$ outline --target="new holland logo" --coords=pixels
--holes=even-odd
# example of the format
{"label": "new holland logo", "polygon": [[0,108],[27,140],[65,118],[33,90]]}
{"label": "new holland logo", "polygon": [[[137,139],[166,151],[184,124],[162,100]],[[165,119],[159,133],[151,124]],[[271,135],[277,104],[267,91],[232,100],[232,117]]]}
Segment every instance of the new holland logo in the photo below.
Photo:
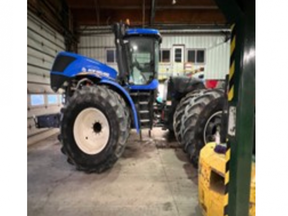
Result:
{"label": "new holland logo", "polygon": [[104,77],[110,78],[108,77],[110,77],[109,73],[104,72],[92,69],[88,69],[88,71],[84,66],[81,70],[83,71],[79,74],[85,75],[83,74],[90,75],[94,75],[101,78]]}

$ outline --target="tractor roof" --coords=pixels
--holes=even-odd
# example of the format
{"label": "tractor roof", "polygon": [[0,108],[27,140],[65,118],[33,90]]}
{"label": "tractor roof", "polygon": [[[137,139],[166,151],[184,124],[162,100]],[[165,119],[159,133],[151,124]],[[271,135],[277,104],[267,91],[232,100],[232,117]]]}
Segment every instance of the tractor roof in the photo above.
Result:
{"label": "tractor roof", "polygon": [[133,29],[128,29],[126,32],[127,35],[140,34],[151,34],[155,35],[160,34],[158,30],[153,29],[139,28],[135,28]]}
{"label": "tractor roof", "polygon": [[158,38],[161,38],[160,32],[158,30],[154,29],[139,28],[136,28],[132,29],[128,29],[126,32],[126,36],[140,35],[155,36]]}

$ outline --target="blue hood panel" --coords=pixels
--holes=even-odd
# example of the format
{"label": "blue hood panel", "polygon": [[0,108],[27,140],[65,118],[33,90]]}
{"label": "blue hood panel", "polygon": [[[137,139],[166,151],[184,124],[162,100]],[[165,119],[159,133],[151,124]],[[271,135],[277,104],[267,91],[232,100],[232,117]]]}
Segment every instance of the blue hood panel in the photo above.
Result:
{"label": "blue hood panel", "polygon": [[[51,73],[59,74],[70,77],[74,77],[77,75],[90,75],[102,78],[104,77],[110,79],[116,79],[117,75],[117,71],[114,69],[98,61],[78,54],[67,52],[59,52],[54,62],[53,69],[52,67]],[[69,62],[63,71],[59,71],[59,69],[58,68],[62,66],[62,65],[58,67],[56,66],[54,65],[61,64],[56,61],[62,56],[63,58],[63,56],[72,57],[69,59],[73,59],[70,64]]]}

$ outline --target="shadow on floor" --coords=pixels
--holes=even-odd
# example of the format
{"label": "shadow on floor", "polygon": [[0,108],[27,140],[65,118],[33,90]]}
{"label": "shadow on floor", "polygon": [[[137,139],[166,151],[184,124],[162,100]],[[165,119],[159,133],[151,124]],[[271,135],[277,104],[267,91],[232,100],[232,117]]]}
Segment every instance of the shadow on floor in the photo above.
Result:
{"label": "shadow on floor", "polygon": [[174,132],[166,131],[163,136],[166,140],[168,143],[174,142],[178,142],[177,141],[175,137]]}

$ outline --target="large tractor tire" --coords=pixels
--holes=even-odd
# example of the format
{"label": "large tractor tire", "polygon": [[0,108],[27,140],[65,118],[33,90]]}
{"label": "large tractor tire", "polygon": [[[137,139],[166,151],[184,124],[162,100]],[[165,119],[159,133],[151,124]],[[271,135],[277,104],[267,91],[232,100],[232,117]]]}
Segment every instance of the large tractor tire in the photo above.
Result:
{"label": "large tractor tire", "polygon": [[185,109],[191,101],[193,97],[195,97],[199,95],[199,90],[195,90],[195,91],[189,93],[184,97],[182,98],[176,108],[175,112],[173,116],[173,126],[175,137],[179,144],[181,144],[182,139],[181,132],[181,124],[183,116]]}
{"label": "large tractor tire", "polygon": [[60,129],[61,137],[61,141],[63,146],[61,150],[68,158],[68,162],[75,165],[78,170],[84,171],[89,173],[94,172],[100,173],[112,167],[114,164],[123,153],[129,135],[130,123],[130,119],[126,109],[125,102],[121,100],[119,96],[111,90],[105,87],[99,86],[94,86],[90,87],[84,87],[73,94],[66,106],[62,110],[61,125]]}
{"label": "large tractor tire", "polygon": [[198,163],[199,155],[201,149],[206,143],[210,142],[215,141],[216,137],[220,135],[221,117],[224,104],[224,94],[223,90],[217,89],[208,90],[202,90],[197,97],[192,98],[192,100],[185,109],[184,114],[182,121],[181,130],[182,142],[183,150],[188,153],[190,161],[196,167],[198,167]]}
{"label": "large tractor tire", "polygon": [[[126,146],[126,143],[128,139],[130,134],[131,124],[131,115],[128,107],[121,95],[120,95],[116,92],[112,90],[110,92],[117,98],[118,102],[119,103],[123,106],[125,118],[123,119],[127,120],[127,128],[125,132],[126,133],[122,135],[124,136],[120,136],[119,143]],[[121,156],[122,154],[123,152],[121,152]],[[123,150],[124,151],[124,147]]]}

